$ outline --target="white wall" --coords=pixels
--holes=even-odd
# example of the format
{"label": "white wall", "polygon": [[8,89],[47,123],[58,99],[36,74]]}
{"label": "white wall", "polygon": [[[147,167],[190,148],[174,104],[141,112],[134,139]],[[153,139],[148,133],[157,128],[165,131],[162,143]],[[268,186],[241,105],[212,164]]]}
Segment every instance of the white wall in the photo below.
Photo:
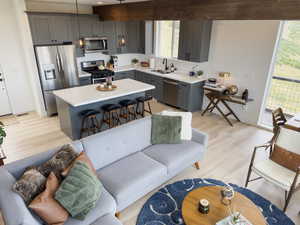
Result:
{"label": "white wall", "polygon": [[280,21],[215,21],[213,25],[211,45],[209,60],[212,75],[216,75],[220,72],[232,72],[232,78],[231,82],[243,90],[246,88],[249,90],[250,97],[254,98],[254,102],[248,104],[248,105],[244,110],[242,106],[232,105],[233,108],[237,113],[242,121],[252,124],[257,124],[259,119],[260,109],[263,104],[263,97],[267,84],[270,66],[280,26]]}
{"label": "white wall", "polygon": [[13,0],[1,0],[0,15],[0,27],[1,31],[0,40],[0,62],[6,81],[7,88],[11,103],[12,110],[14,114],[21,114],[35,109],[34,104],[33,96],[29,82],[29,72],[25,60],[26,55],[24,54],[24,50],[22,44],[21,36],[23,35],[19,29],[16,9]]}

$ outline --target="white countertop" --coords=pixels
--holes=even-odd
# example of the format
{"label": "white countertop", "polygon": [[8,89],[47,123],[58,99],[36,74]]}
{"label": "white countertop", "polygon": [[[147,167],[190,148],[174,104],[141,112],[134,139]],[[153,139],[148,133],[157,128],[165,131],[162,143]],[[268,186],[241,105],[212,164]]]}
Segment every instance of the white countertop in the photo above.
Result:
{"label": "white countertop", "polygon": [[118,87],[112,91],[103,92],[96,90],[97,84],[71,88],[55,91],[53,92],[55,96],[61,99],[71,105],[75,107],[88,104],[104,101],[128,95],[133,94],[144,92],[150,90],[155,89],[155,86],[151,85],[141,82],[130,79],[124,79],[116,81],[112,83]]}
{"label": "white countertop", "polygon": [[[121,66],[116,69],[115,72],[123,72],[132,70],[136,70],[142,72],[143,72],[157,76],[164,78],[171,79],[187,83],[192,84],[204,81],[207,80],[203,77],[205,76],[200,77],[194,76],[193,77],[189,76],[188,72],[177,71],[173,73],[167,74],[162,74],[157,72],[153,72],[152,69],[148,68],[144,68],[139,66],[127,65],[129,66]],[[79,77],[86,77],[90,76],[90,74],[85,72],[80,72],[79,75]]]}

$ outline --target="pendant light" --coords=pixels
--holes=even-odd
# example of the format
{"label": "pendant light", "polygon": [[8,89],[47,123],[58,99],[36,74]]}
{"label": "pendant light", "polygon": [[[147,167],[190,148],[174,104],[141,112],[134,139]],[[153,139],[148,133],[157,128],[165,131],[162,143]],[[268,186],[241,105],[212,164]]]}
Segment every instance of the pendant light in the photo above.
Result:
{"label": "pendant light", "polygon": [[[123,35],[119,35],[119,45],[120,47],[124,47],[126,44],[126,40],[124,35],[122,34]],[[116,0],[120,2],[120,4],[121,4],[126,0]]]}
{"label": "pendant light", "polygon": [[75,0],[76,10],[77,23],[78,29],[78,43],[80,48],[83,48],[84,46],[84,42],[82,38],[81,37],[80,23],[79,18],[79,9],[78,0]]}

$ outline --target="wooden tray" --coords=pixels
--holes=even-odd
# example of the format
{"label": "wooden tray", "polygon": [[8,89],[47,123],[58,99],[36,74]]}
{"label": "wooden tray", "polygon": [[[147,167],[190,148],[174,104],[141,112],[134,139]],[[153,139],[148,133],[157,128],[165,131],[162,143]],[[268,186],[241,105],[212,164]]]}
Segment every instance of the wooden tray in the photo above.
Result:
{"label": "wooden tray", "polygon": [[103,87],[98,86],[95,88],[99,91],[113,91],[118,87],[116,85],[112,85],[112,89],[110,89],[106,86],[102,88]]}

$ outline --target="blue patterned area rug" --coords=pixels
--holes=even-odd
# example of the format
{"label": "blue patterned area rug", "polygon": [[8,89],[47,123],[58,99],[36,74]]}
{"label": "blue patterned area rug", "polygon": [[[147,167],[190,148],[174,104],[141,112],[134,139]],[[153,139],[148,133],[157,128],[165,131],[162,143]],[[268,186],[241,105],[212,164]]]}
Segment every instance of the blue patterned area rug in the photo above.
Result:
{"label": "blue patterned area rug", "polygon": [[[185,225],[181,213],[181,206],[184,199],[187,194],[194,189],[206,186],[210,186],[219,185],[223,186],[226,184],[218,180],[208,179],[190,179],[181,181],[168,185],[161,189],[152,196],[144,205],[138,217],[136,225]],[[278,208],[269,201],[257,194],[253,192],[248,189],[243,188],[233,184],[230,184],[236,191],[246,196],[256,204],[261,210],[269,225],[295,225],[291,220],[291,219],[287,217],[283,211]]]}

